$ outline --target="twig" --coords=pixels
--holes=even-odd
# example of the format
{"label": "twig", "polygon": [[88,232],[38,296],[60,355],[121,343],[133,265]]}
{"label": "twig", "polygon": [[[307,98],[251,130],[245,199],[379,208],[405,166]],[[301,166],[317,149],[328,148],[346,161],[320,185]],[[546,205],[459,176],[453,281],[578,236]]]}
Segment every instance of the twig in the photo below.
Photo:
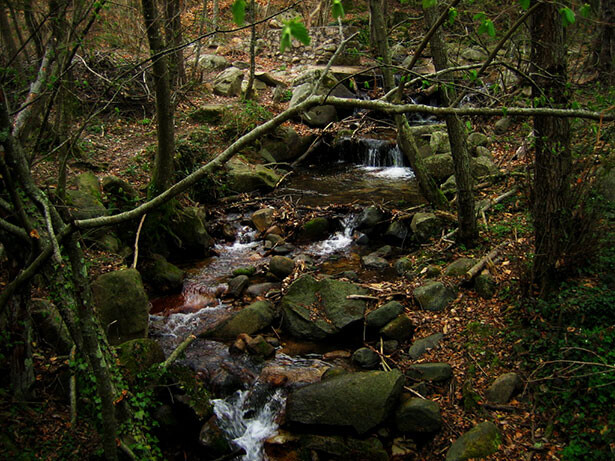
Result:
{"label": "twig", "polygon": [[181,343],[177,347],[171,354],[160,366],[160,368],[166,369],[176,360],[179,358],[179,357],[192,342],[198,338],[195,335],[191,334]]}
{"label": "twig", "polygon": [[425,397],[417,391],[409,387],[405,386],[404,385],[404,389],[410,392],[418,397],[422,399],[427,400],[426,397]]}
{"label": "twig", "polygon": [[132,268],[135,269],[137,265],[139,250],[138,241],[139,243],[140,234],[144,221],[147,215],[148,214],[144,214],[141,218],[137,231],[135,239],[134,250],[134,257],[133,261]]}
{"label": "twig", "polygon": [[374,296],[356,294],[346,295],[346,299],[352,300],[355,299],[375,300],[379,300],[379,298]]}

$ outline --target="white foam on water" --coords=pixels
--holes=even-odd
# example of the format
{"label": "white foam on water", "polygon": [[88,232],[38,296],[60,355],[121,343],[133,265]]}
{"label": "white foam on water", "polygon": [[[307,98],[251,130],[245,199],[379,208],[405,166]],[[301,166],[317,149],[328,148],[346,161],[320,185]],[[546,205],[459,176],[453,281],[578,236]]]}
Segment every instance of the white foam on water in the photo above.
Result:
{"label": "white foam on water", "polygon": [[352,215],[345,217],[342,221],[343,230],[335,233],[325,240],[312,244],[305,250],[307,253],[322,256],[332,254],[346,249],[352,244],[353,240],[352,236],[356,223],[356,217]]}
{"label": "white foam on water", "polygon": [[362,170],[373,176],[388,179],[409,179],[415,177],[414,173],[411,168],[402,166],[382,167],[363,166],[358,168]]}

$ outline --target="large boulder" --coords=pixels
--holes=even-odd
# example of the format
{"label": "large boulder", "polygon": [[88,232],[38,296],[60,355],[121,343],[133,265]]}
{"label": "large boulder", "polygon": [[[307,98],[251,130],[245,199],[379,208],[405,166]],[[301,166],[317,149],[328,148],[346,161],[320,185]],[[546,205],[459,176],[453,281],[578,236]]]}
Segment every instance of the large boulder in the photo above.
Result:
{"label": "large boulder", "polygon": [[438,312],[443,310],[449,303],[455,299],[455,293],[452,289],[437,281],[432,281],[415,289],[413,295],[423,310]]}
{"label": "large boulder", "polygon": [[265,207],[267,208],[262,208],[254,212],[251,217],[252,222],[256,228],[259,232],[263,232],[273,225],[274,219],[274,208]]}
{"label": "large boulder", "polygon": [[381,328],[404,312],[404,308],[403,305],[396,301],[390,301],[367,314],[366,319],[366,324],[371,327],[376,328]]}
{"label": "large boulder", "polygon": [[484,156],[473,158],[470,159],[470,164],[472,176],[476,178],[497,174],[499,171],[496,164],[488,157]]}
{"label": "large boulder", "polygon": [[112,175],[104,176],[101,183],[103,192],[105,196],[107,205],[110,210],[126,211],[134,207],[139,198],[137,191],[130,183],[122,179]]}
{"label": "large boulder", "polygon": [[459,258],[448,265],[444,271],[444,276],[461,277],[465,276],[469,269],[470,269],[476,264],[477,260],[470,258]]}
{"label": "large boulder", "polygon": [[274,132],[268,135],[261,143],[261,155],[270,155],[273,160],[277,162],[289,162],[300,156],[307,149],[313,138],[310,136],[301,136],[291,127],[278,127]]}
{"label": "large boulder", "polygon": [[385,215],[377,206],[372,205],[365,208],[362,212],[358,219],[357,225],[357,229],[366,230],[364,231],[368,232],[373,229],[377,226],[381,224],[385,219]]}
{"label": "large boulder", "polygon": [[484,458],[497,452],[501,442],[501,436],[496,426],[492,422],[486,421],[477,425],[454,442],[447,452],[446,461],[462,461],[470,459],[479,459]]}
{"label": "large boulder", "polygon": [[201,56],[198,63],[200,68],[208,72],[216,70],[219,71],[230,67],[230,63],[228,61],[225,57],[213,54],[206,54]]}
{"label": "large boulder", "polygon": [[144,280],[155,292],[160,293],[178,292],[182,289],[185,272],[173,264],[167,261],[162,255],[157,254],[153,254],[144,260],[139,264],[139,270]]}
{"label": "large boulder", "polygon": [[324,217],[316,217],[306,222],[303,226],[303,230],[302,234],[307,240],[315,241],[324,239],[328,236],[329,232],[329,220]]}
{"label": "large boulder", "polygon": [[498,377],[487,389],[485,394],[488,401],[497,404],[506,404],[514,394],[522,389],[523,383],[521,379],[517,373],[511,372],[510,373],[506,373]]}
{"label": "large boulder", "polygon": [[213,90],[215,94],[223,96],[238,96],[241,92],[241,86],[244,76],[243,71],[235,67],[229,67],[217,75],[213,83]]}
{"label": "large boulder", "polygon": [[321,382],[313,384],[294,390],[288,397],[286,411],[287,422],[315,425],[322,425],[346,427],[351,427],[361,434],[367,432],[381,423],[388,417],[397,402],[404,383],[404,377],[398,369],[389,372],[375,371],[353,373],[336,376]]}
{"label": "large boulder", "polygon": [[431,134],[429,145],[433,154],[440,154],[447,153],[451,152],[451,147],[450,145],[448,133],[444,131],[436,131]]}
{"label": "large boulder", "polygon": [[283,314],[283,324],[286,330],[293,336],[308,339],[322,339],[338,333],[344,328],[353,323],[363,319],[366,303],[360,299],[347,299],[347,296],[359,294],[366,295],[368,291],[351,283],[335,280],[326,279],[319,281],[309,275],[305,275],[295,281],[289,288],[286,295],[281,299],[281,307]]}
{"label": "large boulder", "polygon": [[411,229],[418,241],[421,242],[427,240],[432,237],[437,235],[441,230],[441,222],[434,213],[426,212],[419,212],[414,215],[411,222]]}
{"label": "large boulder", "polygon": [[132,339],[147,337],[150,304],[145,291],[139,272],[134,268],[106,273],[100,276],[92,283],[93,302],[103,328],[107,333],[108,340],[111,344],[116,345]]}
{"label": "large boulder", "polygon": [[38,298],[31,301],[30,310],[30,314],[39,340],[52,348],[59,354],[66,355],[70,352],[73,342],[67,327],[55,306],[49,300]]}
{"label": "large boulder", "polygon": [[72,216],[77,220],[94,218],[107,215],[108,211],[96,195],[83,190],[66,190],[66,197]]}
{"label": "large boulder", "polygon": [[273,256],[269,264],[269,268],[270,272],[274,274],[278,279],[283,279],[290,275],[293,271],[295,264],[294,260],[285,256]]}
{"label": "large boulder", "polygon": [[406,315],[402,314],[380,329],[380,333],[385,337],[390,339],[394,339],[400,341],[405,340],[409,338],[413,335],[414,331],[414,326],[412,322]]}
{"label": "large boulder", "polygon": [[431,400],[416,398],[410,398],[401,404],[397,410],[395,416],[395,420],[397,428],[400,432],[421,433],[431,433],[438,432],[442,426],[442,420],[439,405]]}
{"label": "large boulder", "polygon": [[165,355],[159,343],[153,339],[147,338],[138,338],[120,344],[117,348],[117,353],[120,365],[125,369],[130,379],[134,379],[136,375],[147,370],[152,366],[165,360]]}
{"label": "large boulder", "polygon": [[226,339],[234,339],[241,334],[244,333],[251,335],[268,327],[272,323],[275,316],[275,310],[271,304],[266,301],[257,301],[242,309],[234,313],[231,317],[222,322],[211,330],[203,332],[200,336],[209,338]]}
{"label": "large boulder", "polygon": [[208,255],[214,242],[212,238],[209,234],[205,226],[205,213],[203,209],[198,207],[187,207],[179,210],[173,218],[170,227],[174,237],[171,241],[177,245],[175,251],[182,254],[191,259],[202,258]]}
{"label": "large boulder", "polygon": [[97,200],[102,201],[101,185],[98,177],[91,172],[87,172],[78,175],[73,181],[77,189],[90,195],[97,199]]}
{"label": "large boulder", "polygon": [[274,170],[261,165],[253,165],[234,158],[227,165],[228,186],[232,190],[239,193],[243,193],[257,191],[268,191],[272,190],[281,178]]}
{"label": "large boulder", "polygon": [[449,177],[454,174],[454,166],[452,154],[448,153],[444,153],[440,154],[435,154],[424,159],[424,163],[425,169],[430,176],[433,177],[436,182],[442,183]]}

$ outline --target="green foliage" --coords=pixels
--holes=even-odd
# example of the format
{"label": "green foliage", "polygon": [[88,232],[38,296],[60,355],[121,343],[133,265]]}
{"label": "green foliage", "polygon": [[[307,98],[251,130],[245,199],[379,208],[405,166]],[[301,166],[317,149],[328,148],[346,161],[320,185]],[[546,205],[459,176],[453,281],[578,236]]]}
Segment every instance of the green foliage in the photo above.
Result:
{"label": "green foliage", "polygon": [[309,34],[305,26],[301,21],[300,18],[295,18],[285,22],[282,29],[280,45],[280,52],[283,52],[290,47],[292,38],[295,38],[305,45],[309,45],[311,40],[310,39]]}
{"label": "green foliage", "polygon": [[456,8],[452,7],[449,9],[448,16],[448,21],[449,25],[453,25],[458,15],[458,11]]}
{"label": "green foliage", "polygon": [[571,9],[567,7],[562,7],[559,11],[562,17],[562,22],[564,27],[567,27],[575,22],[575,14]]}
{"label": "green foliage", "polygon": [[232,5],[231,8],[234,23],[239,26],[243,25],[245,20],[246,10],[246,0],[235,0]]}
{"label": "green foliage", "polygon": [[520,5],[524,10],[528,10],[530,6],[531,0],[519,0]]}
{"label": "green foliage", "polygon": [[332,13],[333,18],[338,19],[338,18],[342,18],[345,14],[343,5],[341,1],[342,0],[333,0],[331,7]]}
{"label": "green foliage", "polygon": [[423,9],[426,9],[431,8],[435,6],[437,2],[437,0],[422,0],[422,5]]}

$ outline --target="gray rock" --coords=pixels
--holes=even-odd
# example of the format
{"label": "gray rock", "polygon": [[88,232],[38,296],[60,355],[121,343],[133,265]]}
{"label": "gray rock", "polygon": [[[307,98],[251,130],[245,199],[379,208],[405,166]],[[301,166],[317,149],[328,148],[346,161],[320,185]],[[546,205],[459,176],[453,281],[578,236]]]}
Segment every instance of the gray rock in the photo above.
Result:
{"label": "gray rock", "polygon": [[392,255],[393,251],[391,246],[389,245],[384,245],[374,252],[374,254],[381,257],[386,258]]}
{"label": "gray rock", "polygon": [[451,175],[440,187],[440,188],[444,194],[451,196],[457,193],[456,179],[454,175]]}
{"label": "gray rock", "polygon": [[274,219],[273,221],[274,209],[272,208],[263,208],[254,212],[251,217],[251,221],[259,232],[263,232],[273,225]]}
{"label": "gray rock", "polygon": [[485,299],[490,299],[495,294],[496,288],[496,283],[493,277],[487,272],[478,275],[474,279],[474,288],[479,296]]}
{"label": "gray rock", "polygon": [[449,141],[448,133],[444,131],[436,131],[431,134],[430,143],[430,147],[433,154],[442,154],[451,152],[451,147]]}
{"label": "gray rock", "polygon": [[411,259],[406,257],[401,257],[403,258],[400,258],[395,262],[394,266],[396,270],[399,275],[404,275],[413,270],[413,264]]}
{"label": "gray rock", "polygon": [[500,135],[502,135],[508,132],[512,124],[512,118],[507,116],[500,118],[494,125],[494,130],[495,134]]}
{"label": "gray rock", "polygon": [[454,291],[440,282],[434,281],[426,284],[415,289],[413,293],[415,298],[423,310],[438,312],[443,310],[456,297]]}
{"label": "gray rock", "polygon": [[204,337],[220,339],[234,339],[239,335],[243,333],[251,335],[270,326],[275,317],[275,311],[272,305],[266,301],[256,301],[243,309],[234,313],[231,317],[224,321],[213,329],[201,333],[200,336]]}
{"label": "gray rock", "polygon": [[375,352],[371,348],[363,347],[358,349],[353,353],[351,358],[352,362],[362,368],[369,369],[375,368],[379,365],[380,361],[380,356]]}
{"label": "gray rock", "polygon": [[337,111],[335,106],[329,105],[324,105],[322,106],[316,106],[311,109],[303,114],[302,118],[306,124],[310,126],[310,127],[321,128],[325,127],[331,123],[337,121]]}
{"label": "gray rock", "polygon": [[390,372],[373,371],[354,373],[333,377],[322,382],[308,385],[292,391],[287,400],[286,413],[287,422],[345,427],[352,427],[360,434],[367,432],[381,423],[389,416],[399,397],[405,379],[399,370],[394,370]]}
{"label": "gray rock", "polygon": [[199,67],[206,71],[212,71],[216,70],[219,71],[227,68],[231,65],[225,57],[213,54],[205,54],[200,57],[199,62]]}
{"label": "gray rock", "polygon": [[466,275],[467,271],[475,265],[477,261],[475,259],[467,258],[459,258],[447,266],[444,272],[444,276],[462,277]]}
{"label": "gray rock", "polygon": [[420,364],[415,364],[410,366],[405,374],[409,377],[417,380],[435,382],[441,382],[449,380],[453,376],[451,366],[447,363],[424,363]]}
{"label": "gray rock", "polygon": [[389,457],[380,440],[375,437],[371,437],[365,440],[356,439],[351,437],[336,435],[306,435],[301,438],[300,442],[299,459],[314,459],[310,454],[315,453],[319,459],[354,460],[384,461],[388,461]]}
{"label": "gray rock", "polygon": [[268,191],[273,190],[281,178],[273,169],[260,165],[253,165],[234,158],[226,164],[227,174],[227,183],[230,189],[239,193],[244,193],[256,191]]}
{"label": "gray rock", "polygon": [[438,404],[430,400],[418,398],[411,398],[401,404],[397,410],[395,416],[395,421],[398,431],[405,433],[434,433],[439,431],[442,426],[442,420],[440,412],[440,408]]}
{"label": "gray rock", "polygon": [[364,209],[361,214],[358,220],[357,225],[357,229],[372,229],[382,222],[385,218],[384,213],[377,207],[372,205]]}
{"label": "gray rock", "polygon": [[240,297],[244,290],[247,286],[249,282],[249,277],[245,275],[240,275],[235,277],[234,277],[229,281],[228,286],[228,293],[229,295],[237,298]]}
{"label": "gray rock", "polygon": [[106,273],[100,276],[92,283],[92,289],[93,303],[103,328],[107,333],[108,340],[113,346],[129,340],[146,337],[148,329],[150,304],[139,273],[135,268]]}
{"label": "gray rock", "polygon": [[461,52],[461,57],[467,61],[476,62],[480,62],[484,60],[487,56],[486,52],[483,49],[471,47],[469,47]]}
{"label": "gray rock", "polygon": [[305,275],[296,280],[289,288],[286,294],[282,299],[280,304],[283,314],[283,326],[292,336],[309,339],[322,339],[338,333],[347,326],[363,319],[366,306],[365,301],[358,299],[347,299],[348,295],[357,294],[366,295],[367,290],[348,282],[326,279],[319,281],[309,275]]}
{"label": "gray rock", "polygon": [[190,113],[189,117],[196,122],[214,125],[218,124],[222,119],[227,109],[228,105],[222,104],[205,104],[196,109]]}
{"label": "gray rock", "polygon": [[486,421],[477,425],[454,442],[449,449],[446,456],[446,461],[459,461],[484,458],[497,452],[501,442],[501,436],[496,426],[492,422]]}
{"label": "gray rock", "polygon": [[355,231],[353,235],[354,240],[357,244],[361,245],[365,245],[369,244],[369,237],[365,234],[361,232],[357,231]]}
{"label": "gray rock", "polygon": [[329,232],[329,222],[327,218],[321,217],[317,217],[306,222],[303,226],[303,236],[307,239],[312,241],[316,241],[324,239],[328,236]]}
{"label": "gray rock", "polygon": [[434,213],[425,213],[421,212],[414,215],[411,222],[411,228],[416,237],[419,242],[425,241],[434,236],[438,235],[441,231],[441,223]]}
{"label": "gray rock", "polygon": [[82,190],[66,190],[66,197],[72,216],[76,219],[89,219],[107,215],[108,211],[102,203],[96,196]]}
{"label": "gray rock", "polygon": [[213,83],[213,90],[215,94],[223,96],[238,96],[241,92],[241,86],[244,76],[243,71],[235,67],[229,67],[216,76]]}
{"label": "gray rock", "polygon": [[294,269],[295,263],[292,259],[284,256],[273,256],[269,264],[269,270],[280,279],[283,279],[290,275]]}
{"label": "gray rock", "polygon": [[254,298],[260,296],[264,296],[269,290],[280,287],[278,283],[265,282],[262,283],[251,285],[245,290],[244,294],[250,297]]}
{"label": "gray rock", "polygon": [[77,187],[81,191],[90,195],[98,200],[102,202],[101,184],[97,176],[90,172],[80,174],[75,178],[73,182]]}
{"label": "gray rock", "polygon": [[[173,252],[182,254],[192,259],[204,257],[208,255],[214,242],[212,238],[207,231],[205,223],[205,213],[203,209],[198,207],[187,207],[182,209],[174,216],[170,225],[173,236],[171,240],[177,245]],[[176,242],[179,238],[179,243]]]}
{"label": "gray rock", "polygon": [[386,231],[384,235],[387,240],[400,245],[406,243],[409,235],[409,231],[405,224],[400,221],[393,221],[389,226]]}
{"label": "gray rock", "polygon": [[491,152],[488,148],[481,146],[477,146],[474,152],[476,157],[483,157],[487,158],[492,161],[493,161],[493,156]]}
{"label": "gray rock", "polygon": [[383,346],[383,352],[386,354],[391,354],[395,352],[399,347],[399,342],[396,340],[384,340],[382,344]]}
{"label": "gray rock", "polygon": [[438,277],[441,273],[441,269],[439,266],[431,264],[432,265],[428,265],[425,269],[424,274],[426,278],[433,278]]}
{"label": "gray rock", "polygon": [[449,177],[454,174],[454,166],[452,156],[449,152],[442,154],[438,154],[430,156],[424,159],[424,165],[427,172],[436,182],[441,183],[445,181]]}
{"label": "gray rock", "polygon": [[471,168],[471,172],[474,178],[479,178],[485,176],[493,175],[498,173],[499,171],[497,167],[493,161],[489,157],[482,156],[473,158],[470,159]]}
{"label": "gray rock", "polygon": [[415,341],[409,349],[408,352],[409,357],[415,360],[417,359],[427,351],[437,346],[438,343],[443,339],[444,335],[441,333],[436,333],[421,339]]}
{"label": "gray rock", "polygon": [[511,372],[499,376],[487,389],[485,394],[488,401],[497,404],[506,404],[514,394],[522,389],[523,383],[521,379],[517,373]]}
{"label": "gray rock", "polygon": [[55,306],[49,300],[38,298],[32,299],[29,311],[39,340],[52,348],[59,354],[65,355],[70,353],[73,343],[67,327]]}
{"label": "gray rock", "polygon": [[157,254],[153,254],[139,264],[139,269],[144,281],[150,285],[156,292],[161,293],[178,292],[182,289],[185,272],[173,264],[168,262],[162,255]]}
{"label": "gray rock", "polygon": [[482,133],[478,132],[474,132],[469,134],[467,140],[468,150],[473,151],[476,147],[481,146],[485,147],[489,145],[489,140],[488,136]]}
{"label": "gray rock", "polygon": [[281,81],[275,78],[271,73],[267,72],[255,72],[255,78],[261,81],[267,85],[267,86],[276,87],[281,85],[284,86],[284,82]]}
{"label": "gray rock", "polygon": [[379,256],[374,252],[361,258],[364,266],[369,269],[383,270],[389,267],[389,264],[387,260]]}
{"label": "gray rock", "polygon": [[370,327],[377,328],[381,328],[404,312],[404,308],[403,305],[396,301],[390,301],[367,314],[366,319],[366,324]]}
{"label": "gray rock", "polygon": [[414,331],[414,326],[411,320],[407,316],[402,314],[384,326],[380,331],[380,332],[384,337],[401,341],[405,340],[411,337]]}

